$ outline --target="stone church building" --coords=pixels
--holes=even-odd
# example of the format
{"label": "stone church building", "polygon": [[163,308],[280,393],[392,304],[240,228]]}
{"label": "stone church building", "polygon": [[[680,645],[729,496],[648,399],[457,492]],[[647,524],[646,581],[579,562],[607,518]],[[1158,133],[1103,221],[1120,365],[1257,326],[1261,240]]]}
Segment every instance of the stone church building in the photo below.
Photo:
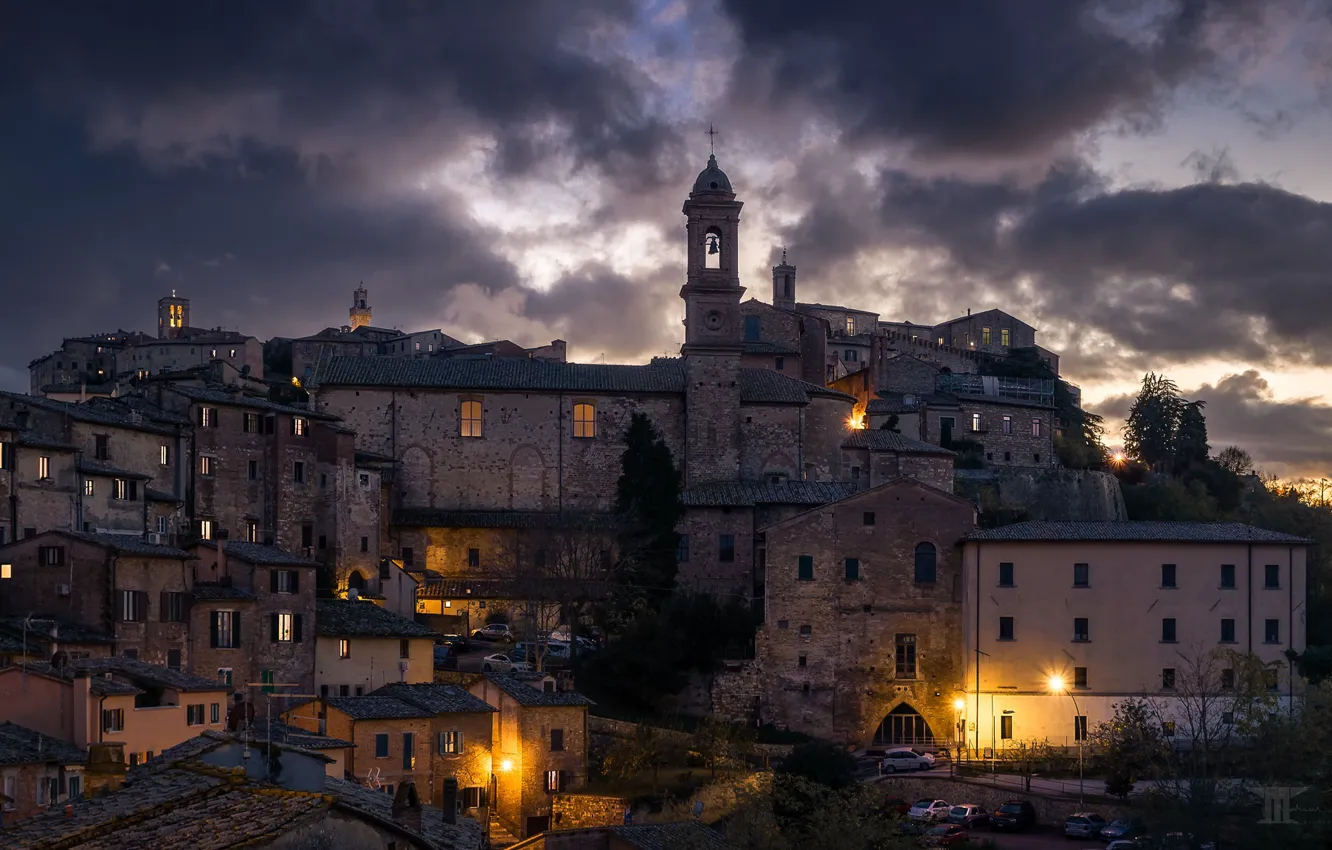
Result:
{"label": "stone church building", "polygon": [[[679,583],[761,606],[765,595],[765,527],[903,476],[922,480],[929,491],[952,490],[952,453],[887,431],[873,434],[853,428],[854,397],[823,385],[823,350],[812,342],[827,336],[818,319],[751,300],[743,303],[737,251],[742,204],[713,156],[696,180],[682,210],[686,219],[687,265],[680,295],[686,306],[685,339],[678,358],[657,358],[649,365],[602,365],[499,357],[406,359],[379,357],[325,358],[307,386],[318,410],[335,415],[356,435],[357,451],[393,459],[387,554],[450,579],[494,575],[493,565],[505,559],[505,536],[613,510],[625,432],[635,412],[649,416],[683,472],[686,515],[680,527]],[[784,262],[774,270],[774,295],[780,295],[795,270]]]}

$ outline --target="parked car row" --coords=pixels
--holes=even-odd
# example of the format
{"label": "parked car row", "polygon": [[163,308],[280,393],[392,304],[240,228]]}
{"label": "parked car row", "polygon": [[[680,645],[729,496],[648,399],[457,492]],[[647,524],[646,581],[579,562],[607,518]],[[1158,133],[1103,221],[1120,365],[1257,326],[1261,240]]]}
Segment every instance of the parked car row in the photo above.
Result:
{"label": "parked car row", "polygon": [[1148,840],[1146,827],[1143,821],[1135,817],[1126,817],[1108,821],[1096,812],[1080,812],[1069,816],[1065,823],[1064,835],[1071,838],[1099,839],[1109,842],[1106,850],[1131,850],[1148,847],[1172,850],[1214,850],[1214,843],[1195,840],[1193,836],[1178,832],[1167,833],[1152,841]]}

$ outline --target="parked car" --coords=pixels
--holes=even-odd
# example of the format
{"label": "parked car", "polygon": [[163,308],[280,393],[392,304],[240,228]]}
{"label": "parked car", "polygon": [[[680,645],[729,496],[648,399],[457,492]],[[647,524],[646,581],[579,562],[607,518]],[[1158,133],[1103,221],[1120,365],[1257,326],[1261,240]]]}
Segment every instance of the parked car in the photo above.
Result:
{"label": "parked car", "polygon": [[1105,850],[1138,850],[1143,846],[1135,839],[1123,839],[1110,842],[1107,846]]}
{"label": "parked car", "polygon": [[1145,830],[1143,822],[1136,818],[1118,818],[1101,828],[1099,836],[1103,840],[1110,841],[1121,839],[1139,838],[1144,834]]}
{"label": "parked car", "polygon": [[968,830],[960,825],[952,823],[943,823],[930,828],[925,834],[923,841],[925,845],[950,847],[955,846],[965,846],[968,841]]}
{"label": "parked car", "polygon": [[517,643],[507,654],[515,661],[535,662],[539,653],[545,665],[559,665],[569,661],[569,654],[567,648],[556,644],[534,644],[530,642],[525,641]]}
{"label": "parked car", "polygon": [[1107,825],[1107,821],[1100,815],[1093,812],[1081,812],[1070,815],[1066,821],[1064,831],[1065,836],[1071,838],[1077,838],[1094,839],[1099,837],[1101,829]]}
{"label": "parked car", "polygon": [[884,802],[885,809],[890,813],[902,817],[907,816],[911,808],[911,804],[903,798],[897,797],[888,797]]}
{"label": "parked car", "polygon": [[932,823],[946,819],[951,808],[947,802],[942,800],[922,799],[915,802],[909,810],[908,815],[910,819]]}
{"label": "parked car", "polygon": [[436,643],[439,645],[447,645],[451,646],[459,653],[465,653],[471,649],[470,643],[466,636],[457,634],[443,634]]}
{"label": "parked car", "polygon": [[457,652],[454,647],[446,644],[436,645],[433,649],[433,666],[437,669],[449,669],[456,670],[458,662]]}
{"label": "parked car", "polygon": [[499,641],[508,642],[513,642],[514,637],[510,630],[509,625],[504,623],[493,623],[487,625],[481,629],[474,631],[472,635],[473,638],[493,642]]}
{"label": "parked car", "polygon": [[899,748],[886,751],[881,762],[881,773],[893,773],[917,770],[927,770],[933,767],[934,762],[933,756],[907,748]]}
{"label": "parked car", "polygon": [[534,666],[530,663],[523,661],[517,661],[502,653],[485,656],[482,663],[482,672],[520,672],[533,670]]}
{"label": "parked car", "polygon": [[991,828],[1004,831],[1021,831],[1034,825],[1036,821],[1036,813],[1031,801],[1016,799],[1007,801],[992,814],[990,820]]}
{"label": "parked car", "polygon": [[948,822],[960,825],[968,829],[973,829],[980,825],[988,824],[990,818],[989,814],[983,807],[973,804],[959,804],[953,806],[950,810],[947,817]]}
{"label": "parked car", "polygon": [[1180,832],[1169,832],[1155,844],[1164,850],[1217,850],[1214,842],[1197,840],[1192,834]]}

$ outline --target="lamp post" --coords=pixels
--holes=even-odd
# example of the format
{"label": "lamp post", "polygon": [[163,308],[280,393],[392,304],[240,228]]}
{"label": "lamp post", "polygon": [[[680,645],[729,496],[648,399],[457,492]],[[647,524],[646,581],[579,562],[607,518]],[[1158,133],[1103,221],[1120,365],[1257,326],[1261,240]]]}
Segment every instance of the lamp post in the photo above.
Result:
{"label": "lamp post", "polygon": [[1081,715],[1075,697],[1070,690],[1066,688],[1063,678],[1056,675],[1050,677],[1049,684],[1050,690],[1056,694],[1062,692],[1067,694],[1072,701],[1075,711],[1075,736],[1078,740],[1079,762],[1079,807],[1083,806],[1084,792],[1084,736],[1080,721]]}

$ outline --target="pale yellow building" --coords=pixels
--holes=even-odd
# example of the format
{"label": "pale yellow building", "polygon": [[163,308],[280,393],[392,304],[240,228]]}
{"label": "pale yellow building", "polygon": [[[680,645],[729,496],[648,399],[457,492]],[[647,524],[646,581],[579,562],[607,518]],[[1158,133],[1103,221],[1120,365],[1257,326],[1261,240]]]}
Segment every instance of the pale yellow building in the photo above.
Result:
{"label": "pale yellow building", "polygon": [[[1286,661],[1285,652],[1305,649],[1306,540],[1237,523],[1141,522],[1029,522],[976,532],[965,541],[962,597],[965,669],[962,688],[954,697],[955,718],[970,747],[1000,749],[1038,740],[1075,747],[1082,728],[1090,730],[1111,717],[1115,703],[1132,696],[1149,698],[1165,719],[1178,714],[1198,661],[1226,649],[1281,666],[1270,682],[1273,696],[1284,702],[1299,690],[1298,677]],[[1230,660],[1210,661],[1210,687],[1233,691]]]}
{"label": "pale yellow building", "polygon": [[426,627],[365,600],[318,600],[316,612],[315,684],[321,696],[361,696],[390,683],[421,683],[433,681],[433,641],[438,635]]}
{"label": "pale yellow building", "polygon": [[122,657],[71,660],[58,669],[45,664],[0,669],[0,721],[13,722],[84,749],[96,743],[122,743],[127,763],[133,766],[205,731],[224,729],[229,687],[216,681]]}

